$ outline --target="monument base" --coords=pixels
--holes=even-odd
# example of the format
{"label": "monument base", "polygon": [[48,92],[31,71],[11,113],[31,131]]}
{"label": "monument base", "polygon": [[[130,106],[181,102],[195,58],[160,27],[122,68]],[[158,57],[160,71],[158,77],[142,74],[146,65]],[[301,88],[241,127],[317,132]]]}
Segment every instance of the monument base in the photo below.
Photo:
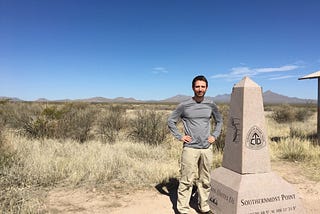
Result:
{"label": "monument base", "polygon": [[281,213],[300,214],[305,213],[301,201],[292,185],[287,182],[273,172],[250,174],[240,174],[223,167],[219,167],[211,173],[211,190],[209,198],[209,205],[211,210],[216,214],[277,214]]}

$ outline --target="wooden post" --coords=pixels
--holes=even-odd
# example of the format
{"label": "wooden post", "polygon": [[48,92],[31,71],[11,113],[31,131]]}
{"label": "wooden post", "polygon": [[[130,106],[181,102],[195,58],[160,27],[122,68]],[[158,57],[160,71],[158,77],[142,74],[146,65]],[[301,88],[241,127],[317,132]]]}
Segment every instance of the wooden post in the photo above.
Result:
{"label": "wooden post", "polygon": [[319,146],[320,144],[320,71],[318,71],[313,73],[312,73],[303,77],[299,78],[299,80],[308,79],[313,79],[317,78],[318,80],[318,96],[317,100],[318,98],[317,107],[317,142]]}
{"label": "wooden post", "polygon": [[320,145],[320,78],[318,78],[318,101],[317,110],[318,108],[317,113],[317,131],[318,145]]}

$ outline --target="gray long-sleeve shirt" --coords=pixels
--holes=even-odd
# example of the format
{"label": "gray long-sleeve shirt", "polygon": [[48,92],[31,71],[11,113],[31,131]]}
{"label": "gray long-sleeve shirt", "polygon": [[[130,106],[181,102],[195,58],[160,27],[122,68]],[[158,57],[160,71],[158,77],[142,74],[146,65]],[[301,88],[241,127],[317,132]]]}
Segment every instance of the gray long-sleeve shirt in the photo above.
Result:
{"label": "gray long-sleeve shirt", "polygon": [[[184,147],[199,148],[207,148],[211,145],[208,141],[208,137],[211,135],[217,138],[220,134],[222,127],[222,118],[215,103],[211,100],[205,98],[202,102],[198,103],[192,98],[191,98],[179,104],[169,117],[168,120],[168,126],[172,134],[179,140],[184,136],[179,131],[176,124],[180,118],[183,124],[184,128],[185,135],[191,135],[192,141],[188,143],[184,143]],[[210,133],[211,129],[211,125],[210,120],[212,116],[215,121],[215,126],[212,134]]]}

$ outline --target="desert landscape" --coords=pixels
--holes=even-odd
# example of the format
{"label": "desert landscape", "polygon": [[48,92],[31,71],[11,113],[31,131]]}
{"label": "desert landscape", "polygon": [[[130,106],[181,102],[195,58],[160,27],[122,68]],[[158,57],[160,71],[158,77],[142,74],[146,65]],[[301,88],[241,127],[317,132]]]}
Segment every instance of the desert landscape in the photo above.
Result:
{"label": "desert landscape", "polygon": [[[169,134],[166,123],[167,116],[175,107],[177,103],[95,103],[75,102],[65,103],[43,102],[21,102],[1,101],[0,106],[0,203],[1,213],[153,213],[176,213],[176,192],[179,176],[179,161],[182,145]],[[264,110],[268,129],[268,138],[272,169],[296,188],[307,214],[319,213],[320,183],[320,149],[316,139],[316,108],[315,104],[286,104],[266,105]],[[214,151],[214,168],[221,166],[226,127],[216,143]],[[190,202],[191,208],[190,213],[197,213],[197,198],[195,194]],[[219,103],[219,108],[226,120],[229,108],[227,104]]]}

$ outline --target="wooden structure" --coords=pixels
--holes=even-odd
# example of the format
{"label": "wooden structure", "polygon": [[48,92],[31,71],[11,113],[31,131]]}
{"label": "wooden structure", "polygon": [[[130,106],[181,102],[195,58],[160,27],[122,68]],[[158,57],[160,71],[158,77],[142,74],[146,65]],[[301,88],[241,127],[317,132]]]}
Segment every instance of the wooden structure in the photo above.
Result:
{"label": "wooden structure", "polygon": [[303,77],[299,78],[299,80],[310,79],[316,79],[317,77],[318,81],[318,99],[317,97],[318,101],[316,102],[318,102],[317,119],[317,131],[318,145],[320,145],[320,71],[318,71],[313,73],[312,73]]}

